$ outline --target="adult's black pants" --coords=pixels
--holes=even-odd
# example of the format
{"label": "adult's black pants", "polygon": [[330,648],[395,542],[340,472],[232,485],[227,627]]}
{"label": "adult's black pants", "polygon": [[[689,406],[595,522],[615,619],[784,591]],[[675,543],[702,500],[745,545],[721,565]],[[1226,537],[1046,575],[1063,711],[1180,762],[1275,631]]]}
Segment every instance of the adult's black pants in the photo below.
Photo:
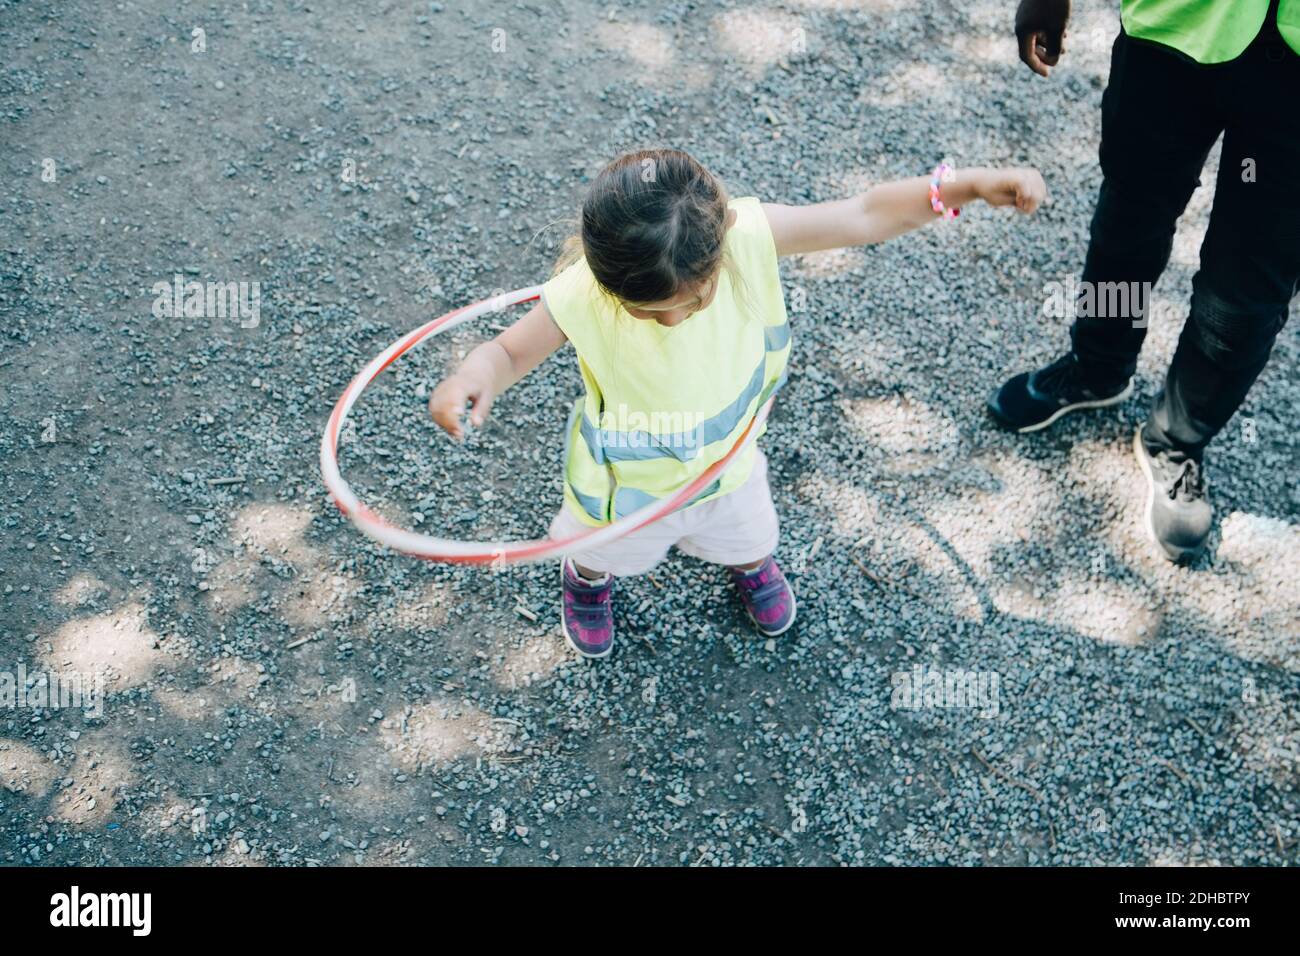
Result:
{"label": "adult's black pants", "polygon": [[[1120,34],[1113,47],[1109,83],[1103,97],[1100,160],[1104,178],[1093,220],[1081,288],[1151,288],[1168,262],[1178,220],[1197,185],[1208,152],[1221,133],[1224,138],[1212,212],[1193,283],[1190,311],[1144,437],[1151,451],[1170,450],[1199,460],[1206,445],[1225,426],[1264,367],[1300,284],[1300,56],[1284,44],[1271,17],[1243,55],[1223,65],[1201,66],[1168,49]],[[1073,348],[1090,382],[1109,389],[1132,376],[1148,324],[1149,300],[1109,315],[1105,295],[1095,294],[1091,309],[1080,308],[1071,332]]]}

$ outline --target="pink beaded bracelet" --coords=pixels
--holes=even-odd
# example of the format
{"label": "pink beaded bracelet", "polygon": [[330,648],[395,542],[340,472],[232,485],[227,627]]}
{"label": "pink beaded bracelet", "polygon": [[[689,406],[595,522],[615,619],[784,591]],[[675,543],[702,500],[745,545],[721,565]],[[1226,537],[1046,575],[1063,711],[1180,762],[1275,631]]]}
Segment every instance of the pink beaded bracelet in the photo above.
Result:
{"label": "pink beaded bracelet", "polygon": [[951,181],[954,174],[952,167],[946,162],[941,162],[933,171],[929,187],[929,199],[933,211],[948,221],[960,215],[960,208],[946,208],[941,197],[940,187],[943,181]]}

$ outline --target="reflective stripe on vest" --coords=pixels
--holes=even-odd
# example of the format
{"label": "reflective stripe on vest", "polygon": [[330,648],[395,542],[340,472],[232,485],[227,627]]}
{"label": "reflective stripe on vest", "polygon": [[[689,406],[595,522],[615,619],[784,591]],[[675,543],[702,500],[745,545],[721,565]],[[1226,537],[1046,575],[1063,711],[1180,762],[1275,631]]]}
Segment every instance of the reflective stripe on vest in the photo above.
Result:
{"label": "reflective stripe on vest", "polygon": [[[753,399],[763,390],[768,360],[766,353],[761,359],[739,397],[729,406],[691,430],[659,435],[639,430],[627,431],[598,428],[585,413],[580,422],[581,435],[593,460],[601,466],[613,462],[645,460],[670,456],[680,461],[690,461],[698,455],[702,448],[731,434],[745,416]],[[780,351],[791,341],[788,322],[780,326],[766,327],[765,340],[767,353]]]}
{"label": "reflective stripe on vest", "polygon": [[[635,488],[619,486],[614,497],[614,518],[618,519],[633,513],[637,510],[661,499]],[[718,479],[681,507],[686,508],[715,494],[720,490],[722,480]],[[761,408],[764,402],[783,386],[788,378],[784,371],[780,378],[761,393],[756,408]],[[588,514],[596,514],[588,509]],[[582,503],[586,510],[586,502]],[[578,492],[574,489],[575,497]]]}
{"label": "reflective stripe on vest", "polygon": [[[703,443],[691,439],[698,447],[693,448],[691,457],[698,454],[703,445],[725,438],[748,420],[749,405],[757,394],[758,402],[754,404],[755,410],[759,408],[787,382],[788,371],[783,367],[779,378],[763,389],[762,383],[768,357],[766,353],[755,374],[759,388],[751,392],[749,385],[738,403],[738,412],[731,427]],[[661,498],[638,489],[619,485],[613,499],[614,511],[612,519],[623,517]],[[612,520],[607,514],[607,500],[584,493],[568,478],[565,484],[586,513],[596,521]],[[591,449],[587,433],[588,423],[581,399],[575,402],[566,436],[564,460],[569,461],[569,442],[574,431],[574,418],[580,418],[578,433]],[[768,354],[781,351],[790,343],[790,330],[787,324],[765,330]],[[620,460],[633,460],[632,451],[641,451],[641,459],[657,457],[656,450],[662,450],[664,446],[657,445],[643,449],[631,449],[624,447],[603,451],[620,453],[620,458],[608,453],[603,460],[592,456],[599,464]],[[688,507],[717,493],[722,483],[718,479],[682,507]]]}

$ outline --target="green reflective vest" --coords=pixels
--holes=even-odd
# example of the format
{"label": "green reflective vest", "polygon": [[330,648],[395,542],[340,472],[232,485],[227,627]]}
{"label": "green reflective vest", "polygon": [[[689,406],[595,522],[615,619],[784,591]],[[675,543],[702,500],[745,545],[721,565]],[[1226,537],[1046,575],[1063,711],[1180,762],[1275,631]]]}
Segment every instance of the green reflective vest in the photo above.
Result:
{"label": "green reflective vest", "polygon": [[[1216,64],[1234,59],[1242,53],[1260,32],[1270,9],[1270,0],[1122,0],[1121,19],[1124,30],[1129,36],[1166,45],[1203,64]],[[1280,0],[1277,17],[1279,32],[1293,51],[1300,53],[1300,0]]]}
{"label": "green reflective vest", "polygon": [[[576,350],[586,394],[575,402],[566,439],[565,500],[571,511],[589,526],[607,523],[677,491],[726,454],[769,396],[784,382],[791,338],[771,232],[758,199],[744,198],[729,203],[738,216],[723,240],[727,262],[711,305],[671,329],[630,316],[616,300],[600,291],[584,259],[573,264],[543,285],[542,296],[549,312]],[[687,508],[737,489],[752,472],[755,448],[751,445],[724,474],[688,503]]]}

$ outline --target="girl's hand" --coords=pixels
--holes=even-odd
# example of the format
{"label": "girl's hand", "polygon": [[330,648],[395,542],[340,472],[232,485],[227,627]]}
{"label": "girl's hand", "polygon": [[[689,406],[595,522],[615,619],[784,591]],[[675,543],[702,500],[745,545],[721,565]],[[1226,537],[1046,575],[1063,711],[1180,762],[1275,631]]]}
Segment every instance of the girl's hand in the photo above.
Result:
{"label": "girl's hand", "polygon": [[992,206],[1003,206],[1014,205],[1021,213],[1033,213],[1047,196],[1046,184],[1040,174],[1034,167],[1019,168],[1007,168],[990,170],[979,188],[979,197]]}
{"label": "girl's hand", "polygon": [[472,403],[470,421],[476,427],[483,425],[496,397],[507,390],[566,342],[566,338],[547,310],[544,303],[539,302],[523,317],[493,339],[474,348],[455,372],[439,384],[429,399],[430,414],[436,423],[457,441],[463,441],[462,416]]}
{"label": "girl's hand", "polygon": [[481,426],[487,418],[496,394],[489,385],[458,373],[446,379],[438,385],[430,397],[429,404],[430,413],[434,421],[458,442],[464,439],[462,419],[468,405],[472,403],[470,421],[476,427]]}

